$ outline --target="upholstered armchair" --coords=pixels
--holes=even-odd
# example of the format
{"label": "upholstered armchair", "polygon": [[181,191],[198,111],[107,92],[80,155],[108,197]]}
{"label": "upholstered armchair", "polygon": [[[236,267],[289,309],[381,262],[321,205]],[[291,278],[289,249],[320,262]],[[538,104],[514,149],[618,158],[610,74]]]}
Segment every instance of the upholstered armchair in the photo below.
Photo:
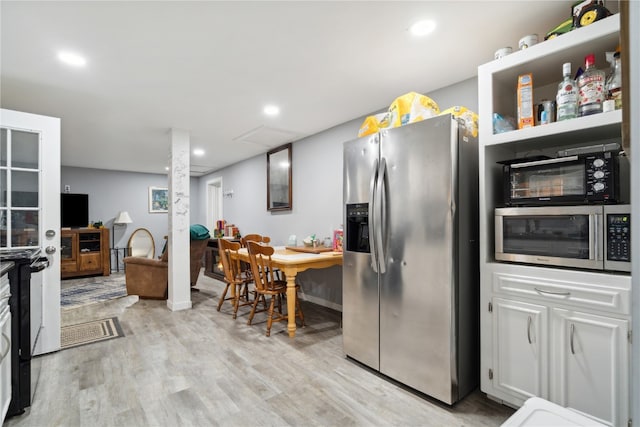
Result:
{"label": "upholstered armchair", "polygon": [[[165,244],[165,248],[159,260],[140,257],[127,257],[124,259],[125,265],[125,275],[127,295],[137,295],[141,298],[158,299],[166,299],[168,287],[168,251]],[[191,229],[190,254],[190,281],[191,287],[195,286],[199,275],[202,264],[202,260],[209,238],[208,231],[203,226],[193,225]]]}
{"label": "upholstered armchair", "polygon": [[128,295],[137,295],[141,298],[158,299],[166,299],[168,287],[168,252],[166,249],[160,259],[152,259],[144,257],[124,257],[126,287]]}

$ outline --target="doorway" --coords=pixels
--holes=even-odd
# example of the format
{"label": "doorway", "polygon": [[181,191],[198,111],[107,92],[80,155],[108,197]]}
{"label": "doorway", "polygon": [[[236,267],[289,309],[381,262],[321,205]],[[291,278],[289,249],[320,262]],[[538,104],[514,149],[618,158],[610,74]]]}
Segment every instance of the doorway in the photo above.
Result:
{"label": "doorway", "polygon": [[222,176],[206,182],[207,205],[206,214],[206,224],[212,235],[216,227],[216,220],[223,220],[223,203],[222,180]]}

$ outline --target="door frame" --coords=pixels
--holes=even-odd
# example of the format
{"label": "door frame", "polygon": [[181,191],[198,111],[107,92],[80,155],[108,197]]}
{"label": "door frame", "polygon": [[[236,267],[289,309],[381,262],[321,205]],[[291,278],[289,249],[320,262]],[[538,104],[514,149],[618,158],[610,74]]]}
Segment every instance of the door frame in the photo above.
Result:
{"label": "door frame", "polygon": [[216,219],[223,219],[223,177],[217,177],[206,182],[206,227],[212,232],[216,227]]}

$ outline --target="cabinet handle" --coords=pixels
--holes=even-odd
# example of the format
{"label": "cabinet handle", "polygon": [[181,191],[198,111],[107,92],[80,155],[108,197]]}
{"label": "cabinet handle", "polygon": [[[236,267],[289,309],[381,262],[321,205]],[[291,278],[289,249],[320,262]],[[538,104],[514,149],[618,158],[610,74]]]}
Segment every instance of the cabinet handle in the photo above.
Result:
{"label": "cabinet handle", "polygon": [[574,341],[575,325],[572,323],[570,326],[570,349],[572,354],[575,354],[574,345]]}
{"label": "cabinet handle", "polygon": [[7,345],[7,349],[4,352],[0,357],[0,362],[2,362],[5,358],[9,352],[11,348],[11,342],[9,337],[4,333],[2,333],[2,338],[6,341]]}
{"label": "cabinet handle", "polygon": [[570,292],[566,291],[554,291],[542,290],[536,287],[535,286],[534,290],[539,293],[546,294],[556,295],[561,296],[570,296],[571,294]]}
{"label": "cabinet handle", "polygon": [[529,344],[532,344],[531,333],[531,326],[532,320],[531,316],[528,316],[527,327],[527,336]]}

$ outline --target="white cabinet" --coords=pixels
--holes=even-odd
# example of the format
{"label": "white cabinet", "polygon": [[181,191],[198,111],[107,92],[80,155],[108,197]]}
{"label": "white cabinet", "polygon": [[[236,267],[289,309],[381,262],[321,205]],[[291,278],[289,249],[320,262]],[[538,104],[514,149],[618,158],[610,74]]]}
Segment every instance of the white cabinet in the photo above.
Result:
{"label": "white cabinet", "polygon": [[580,411],[604,424],[615,426],[625,424],[629,414],[629,401],[630,305],[631,281],[630,276],[509,264],[494,263],[486,268],[490,273],[489,302],[481,317],[482,350],[481,357],[481,389],[488,394],[514,406],[521,406],[528,397],[537,396]]}
{"label": "white cabinet", "polygon": [[582,65],[585,55],[595,53],[598,67],[605,68],[604,52],[614,50],[619,43],[619,15],[613,15],[595,23],[480,66],[478,70],[479,93],[480,265],[481,391],[512,406],[521,406],[528,397],[538,396],[581,411],[607,425],[626,425],[629,419],[629,362],[630,342],[628,336],[631,314],[631,279],[629,275],[573,269],[551,268],[496,262],[494,242],[494,209],[503,205],[502,165],[497,162],[536,155],[555,156],[557,151],[569,148],[621,141],[622,115],[620,110],[493,135],[493,113],[516,117],[516,88],[518,75],[532,72],[535,103],[543,98],[554,99],[558,84],[562,78],[562,63],[571,62],[574,71]]}
{"label": "white cabinet", "polygon": [[516,396],[523,401],[530,397],[536,396],[548,398],[547,326],[548,322],[548,310],[545,306],[500,298],[494,298],[492,310],[494,315],[493,334],[496,338],[493,343],[493,366],[500,368],[494,370],[492,380],[495,388],[504,392]]}
{"label": "white cabinet", "polygon": [[581,312],[556,308],[552,315],[552,354],[551,375],[552,379],[551,400],[563,406],[570,407],[596,418],[602,423],[617,426],[627,424],[629,377],[629,347],[628,343],[629,321],[614,318],[594,315]]}

